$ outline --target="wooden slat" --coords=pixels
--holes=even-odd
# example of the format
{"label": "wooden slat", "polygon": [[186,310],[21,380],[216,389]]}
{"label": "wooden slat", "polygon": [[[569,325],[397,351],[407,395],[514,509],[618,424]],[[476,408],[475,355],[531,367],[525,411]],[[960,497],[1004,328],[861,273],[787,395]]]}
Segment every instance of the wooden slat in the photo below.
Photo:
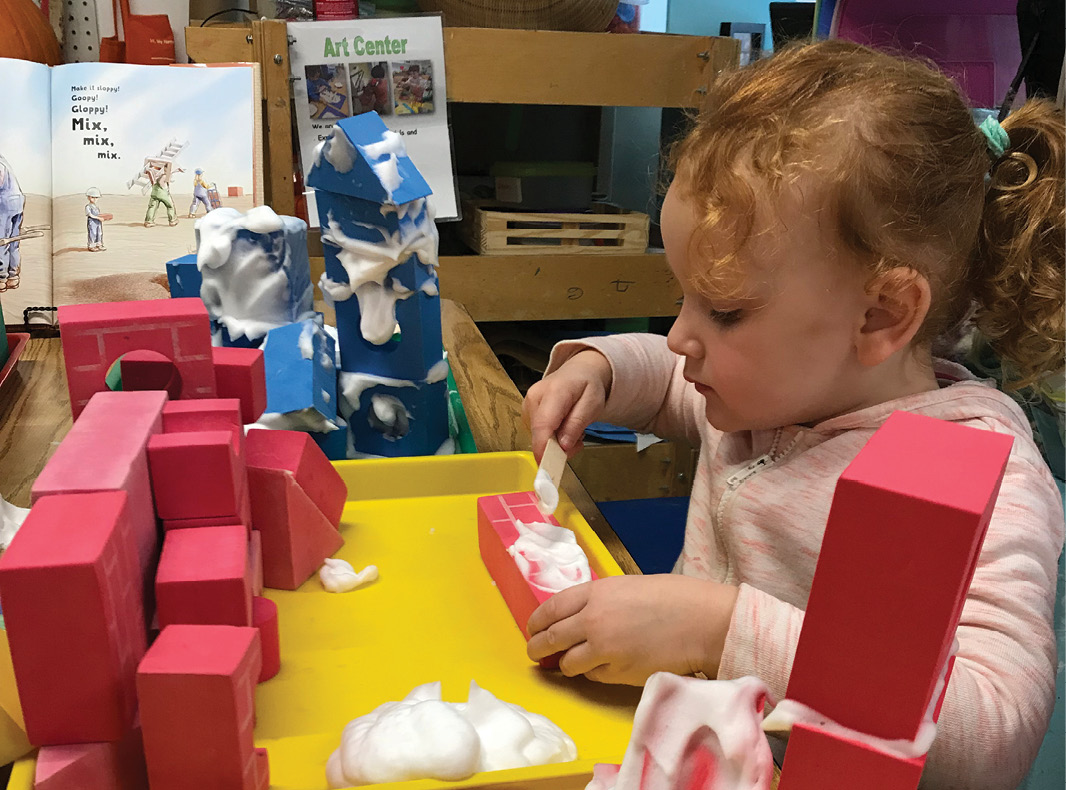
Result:
{"label": "wooden slat", "polygon": [[444,28],[447,92],[449,101],[516,104],[670,107],[698,107],[703,90],[723,63],[735,62],[739,55],[739,42],[728,38],[658,34],[614,35],[591,33],[470,28]]}
{"label": "wooden slat", "polygon": [[569,250],[564,255],[490,255],[442,257],[439,271],[442,296],[462,303],[476,321],[505,321],[668,316],[677,315],[681,290],[662,254],[615,255],[602,257],[573,254]]}
{"label": "wooden slat", "polygon": [[266,145],[267,204],[279,215],[295,215],[292,149],[292,133],[290,107],[289,59],[286,27],[283,21],[271,20],[253,22],[252,31],[257,60],[261,63],[263,94],[266,108],[264,130]]}

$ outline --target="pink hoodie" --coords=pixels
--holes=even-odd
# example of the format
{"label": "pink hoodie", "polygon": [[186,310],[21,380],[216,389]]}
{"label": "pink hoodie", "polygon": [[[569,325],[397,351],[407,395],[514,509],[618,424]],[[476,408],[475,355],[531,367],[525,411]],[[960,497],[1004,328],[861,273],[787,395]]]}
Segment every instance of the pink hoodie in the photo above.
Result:
{"label": "pink hoodie", "polygon": [[[726,640],[719,679],[756,675],[764,681],[778,700],[784,696],[831,501],[839,475],[893,410],[903,410],[1015,436],[1014,445],[957,633],[959,651],[921,786],[941,790],[1001,790],[1018,787],[1042,743],[1054,701],[1056,646],[1052,622],[1059,557],[1065,536],[1061,495],[1034,442],[1028,422],[1012,399],[951,362],[936,361],[942,389],[906,397],[827,420],[814,426],[722,433],[707,423],[702,396],[682,377],[683,359],[669,350],[663,336],[631,334],[561,343],[554,347],[547,373],[584,348],[593,347],[609,358],[613,372],[611,393],[601,419],[665,438],[681,438],[701,448],[687,519],[684,546],[673,572],[738,585],[741,590]],[[748,465],[768,453],[771,461],[753,472]]]}

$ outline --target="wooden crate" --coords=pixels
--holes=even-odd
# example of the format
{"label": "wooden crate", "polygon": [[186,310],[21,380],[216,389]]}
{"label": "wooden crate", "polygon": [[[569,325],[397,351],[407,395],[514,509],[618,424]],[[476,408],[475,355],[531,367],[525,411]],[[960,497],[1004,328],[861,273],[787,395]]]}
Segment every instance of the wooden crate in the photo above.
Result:
{"label": "wooden crate", "polygon": [[513,255],[603,254],[644,253],[648,244],[649,217],[644,213],[627,211],[611,204],[595,204],[588,213],[540,212],[507,209],[491,203],[464,202],[460,235],[469,246],[480,254]]}

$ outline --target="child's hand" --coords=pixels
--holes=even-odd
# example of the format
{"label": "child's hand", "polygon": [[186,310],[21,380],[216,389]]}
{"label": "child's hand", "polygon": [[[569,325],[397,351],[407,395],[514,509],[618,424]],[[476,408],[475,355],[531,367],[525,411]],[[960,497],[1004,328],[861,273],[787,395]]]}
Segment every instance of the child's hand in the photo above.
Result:
{"label": "child's hand", "polygon": [[729,585],[672,574],[609,577],[568,588],[551,597],[532,614],[527,625],[531,637],[526,651],[533,661],[564,651],[559,667],[566,676],[584,675],[594,681],[641,685],[657,670],[683,675],[703,672],[709,679],[716,677],[738,590]]}
{"label": "child's hand", "polygon": [[597,351],[589,349],[578,353],[569,359],[557,370],[530,387],[523,404],[523,415],[532,432],[532,447],[535,458],[539,462],[549,438],[554,434],[568,457],[572,457],[583,448],[584,429],[599,416],[603,409],[611,385],[612,371],[606,358]]}

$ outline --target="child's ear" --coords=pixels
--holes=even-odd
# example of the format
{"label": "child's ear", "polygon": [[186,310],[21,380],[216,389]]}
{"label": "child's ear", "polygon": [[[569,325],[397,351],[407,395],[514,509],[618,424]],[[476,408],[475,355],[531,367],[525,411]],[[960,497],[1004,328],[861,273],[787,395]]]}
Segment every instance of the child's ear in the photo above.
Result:
{"label": "child's ear", "polygon": [[866,286],[867,307],[862,325],[857,336],[856,346],[860,364],[870,367],[880,364],[911,342],[923,323],[929,311],[932,293],[927,278],[916,270],[906,267],[896,267],[877,277]]}

